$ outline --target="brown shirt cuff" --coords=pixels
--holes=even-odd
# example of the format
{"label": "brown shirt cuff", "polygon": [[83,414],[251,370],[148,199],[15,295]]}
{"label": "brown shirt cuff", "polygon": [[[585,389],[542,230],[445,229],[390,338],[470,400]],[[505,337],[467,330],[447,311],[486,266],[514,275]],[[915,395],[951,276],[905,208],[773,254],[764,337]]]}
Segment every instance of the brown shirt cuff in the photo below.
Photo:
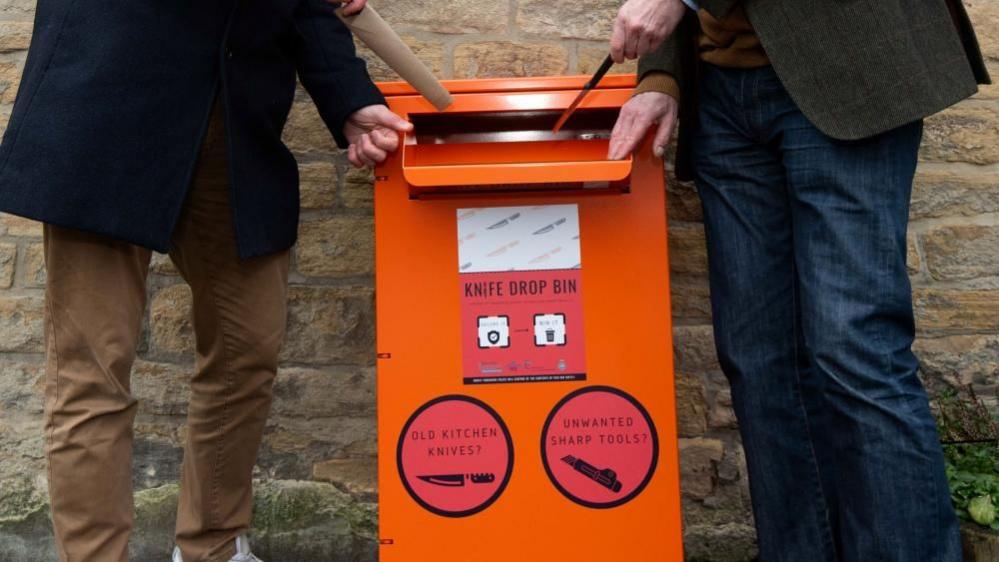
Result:
{"label": "brown shirt cuff", "polygon": [[634,91],[633,95],[637,95],[648,92],[659,92],[670,96],[679,101],[680,97],[680,91],[678,83],[673,76],[665,72],[658,71],[654,71],[648,73],[643,77]]}

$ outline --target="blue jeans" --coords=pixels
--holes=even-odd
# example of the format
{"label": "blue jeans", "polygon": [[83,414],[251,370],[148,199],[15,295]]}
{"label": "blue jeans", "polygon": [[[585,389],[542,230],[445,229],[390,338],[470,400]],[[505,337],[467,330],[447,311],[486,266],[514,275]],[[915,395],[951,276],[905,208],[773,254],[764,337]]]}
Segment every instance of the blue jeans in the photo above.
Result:
{"label": "blue jeans", "polygon": [[694,166],[705,215],[715,336],[721,366],[730,383],[747,461],[761,557],[764,562],[949,562],[961,560],[958,526],[950,501],[938,436],[913,352],[914,323],[906,259],[906,236],[911,188],[922,132],[921,121],[861,141],[839,142],[821,133],[803,116],[772,69],[738,70],[704,66],[699,97],[699,129],[694,138]]}

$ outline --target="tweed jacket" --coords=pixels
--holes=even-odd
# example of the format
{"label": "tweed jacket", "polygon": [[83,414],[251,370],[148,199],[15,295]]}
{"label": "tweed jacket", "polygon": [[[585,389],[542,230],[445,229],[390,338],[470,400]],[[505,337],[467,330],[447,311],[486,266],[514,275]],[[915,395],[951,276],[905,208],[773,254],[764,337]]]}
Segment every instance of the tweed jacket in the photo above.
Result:
{"label": "tweed jacket", "polygon": [[[960,0],[700,0],[699,6],[720,19],[741,1],[779,78],[804,115],[820,130],[834,139],[854,140],[873,136],[930,115],[974,94],[978,85],[991,82],[968,15]],[[695,125],[698,58],[695,45],[700,23],[691,10],[672,35],[657,51],[639,60],[639,75],[658,70],[675,76],[681,88],[681,132],[678,171],[687,171],[688,145],[684,142]]]}

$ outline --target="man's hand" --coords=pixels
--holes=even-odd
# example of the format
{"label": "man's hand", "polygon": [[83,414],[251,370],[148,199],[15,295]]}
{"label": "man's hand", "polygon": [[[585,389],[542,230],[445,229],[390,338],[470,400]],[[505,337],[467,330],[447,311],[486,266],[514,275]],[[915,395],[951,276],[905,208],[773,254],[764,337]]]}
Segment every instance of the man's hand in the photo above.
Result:
{"label": "man's hand", "polygon": [[344,15],[349,16],[359,13],[365,6],[368,0],[326,0],[328,3],[340,6],[342,6]]}
{"label": "man's hand", "polygon": [[412,130],[412,124],[401,118],[383,105],[371,105],[362,108],[351,115],[344,126],[344,135],[349,140],[348,159],[351,164],[358,168],[377,165],[386,159],[388,152],[395,152],[399,143],[399,132],[407,132]]}
{"label": "man's hand", "polygon": [[682,18],[687,7],[681,0],[628,0],[620,9],[614,24],[611,40],[611,56],[618,65],[628,59],[635,59],[656,50],[674,30]]}
{"label": "man's hand", "polygon": [[656,156],[662,157],[675,128],[678,110],[678,103],[673,97],[659,92],[646,92],[635,96],[623,105],[611,136],[608,158],[612,160],[619,160],[634,152],[647,133],[650,127],[658,123],[658,130],[655,136],[653,145]]}

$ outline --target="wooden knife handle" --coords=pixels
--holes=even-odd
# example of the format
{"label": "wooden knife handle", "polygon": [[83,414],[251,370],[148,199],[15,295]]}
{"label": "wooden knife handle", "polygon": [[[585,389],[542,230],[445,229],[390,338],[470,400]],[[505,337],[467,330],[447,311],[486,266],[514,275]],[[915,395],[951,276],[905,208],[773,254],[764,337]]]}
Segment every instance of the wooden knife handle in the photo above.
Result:
{"label": "wooden knife handle", "polygon": [[411,85],[440,111],[445,110],[453,101],[450,94],[423,63],[415,55],[411,50],[371,6],[367,4],[361,12],[348,16],[344,15],[341,8],[336,10],[336,14],[353,33],[404,80]]}

